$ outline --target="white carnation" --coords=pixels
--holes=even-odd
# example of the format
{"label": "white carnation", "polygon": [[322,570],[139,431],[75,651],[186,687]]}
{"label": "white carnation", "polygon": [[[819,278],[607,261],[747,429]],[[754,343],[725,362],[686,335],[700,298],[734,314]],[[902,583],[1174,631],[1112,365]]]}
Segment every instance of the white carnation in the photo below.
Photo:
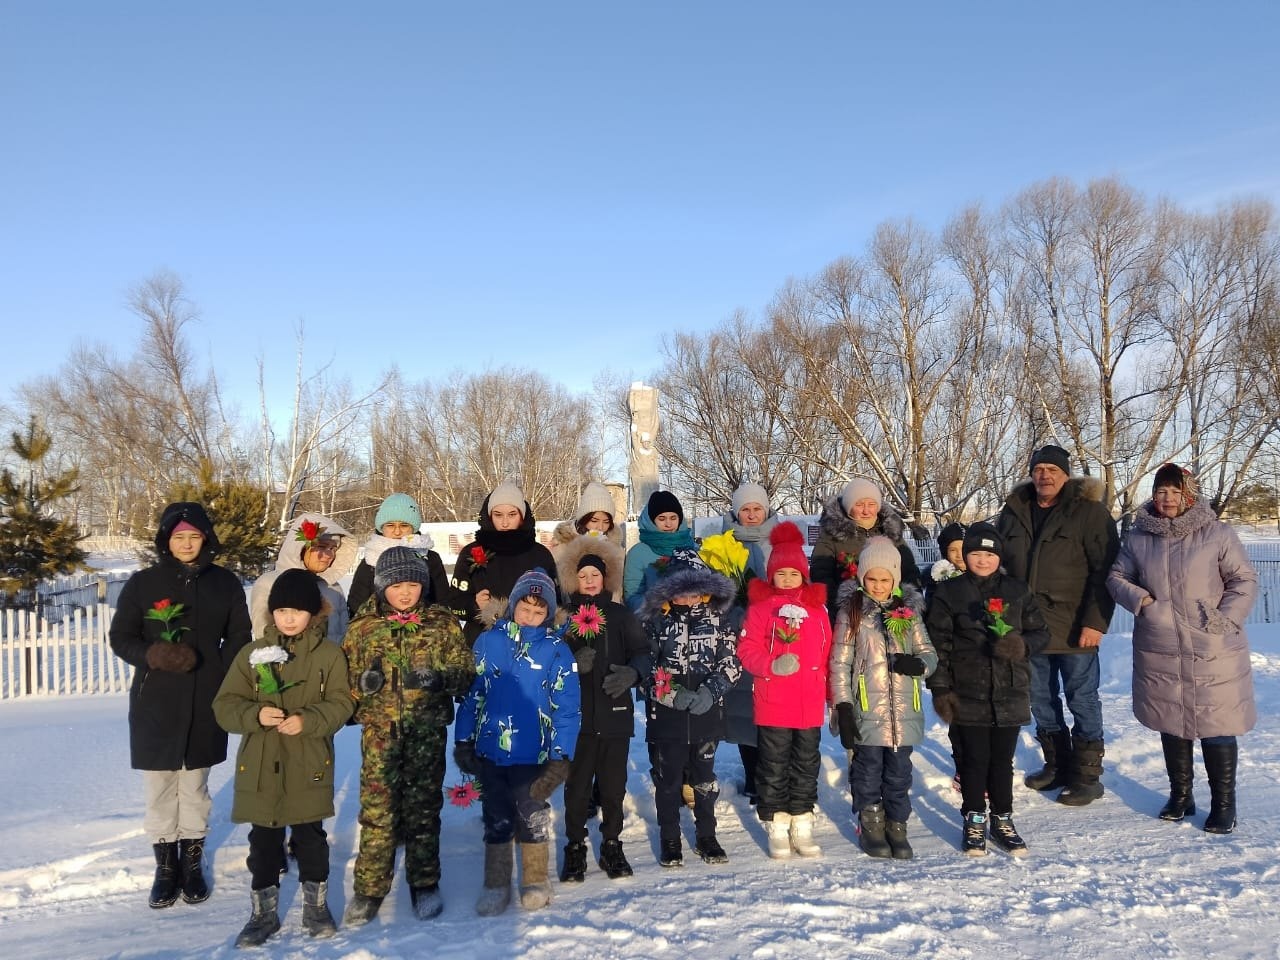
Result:
{"label": "white carnation", "polygon": [[249,660],[250,665],[255,666],[263,664],[275,664],[288,662],[289,657],[288,652],[279,645],[272,645],[254,650],[250,653]]}

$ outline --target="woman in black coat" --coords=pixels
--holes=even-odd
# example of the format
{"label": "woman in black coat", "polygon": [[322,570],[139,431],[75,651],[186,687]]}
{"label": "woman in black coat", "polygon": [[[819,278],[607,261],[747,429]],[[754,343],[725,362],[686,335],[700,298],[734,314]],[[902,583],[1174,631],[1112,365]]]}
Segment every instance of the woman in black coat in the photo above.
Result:
{"label": "woman in black coat", "polygon": [[207,783],[210,767],[227,759],[227,735],[213,717],[212,702],[236,653],[253,638],[244,586],[233,573],[212,563],[220,545],[207,513],[199,503],[171,503],[162,514],[155,541],[159,562],[134,574],[123,588],[109,632],[113,652],[136,668],[129,698],[131,766],[143,771],[146,800],[144,832],[151,837],[158,867],[149,903],[155,908],[171,906],[180,891],[187,902],[201,902],[209,895],[202,873],[202,855],[211,804]]}

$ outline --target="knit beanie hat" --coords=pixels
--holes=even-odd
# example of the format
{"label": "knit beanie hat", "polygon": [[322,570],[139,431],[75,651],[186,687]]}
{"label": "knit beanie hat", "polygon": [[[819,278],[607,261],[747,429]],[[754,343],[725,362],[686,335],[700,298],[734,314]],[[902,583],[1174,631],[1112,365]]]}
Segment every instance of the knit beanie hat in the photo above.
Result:
{"label": "knit beanie hat", "polygon": [[964,540],[966,529],[963,525],[957,522],[952,522],[944,527],[938,535],[937,542],[944,558],[946,554],[948,546],[952,543]]}
{"label": "knit beanie hat", "polygon": [[649,499],[646,509],[649,519],[655,522],[657,517],[663,513],[674,512],[678,517],[681,524],[684,520],[684,514],[683,509],[677,497],[672,492],[659,490],[654,492]]}
{"label": "knit beanie hat", "polygon": [[394,584],[408,582],[420,583],[424,589],[424,598],[431,594],[431,583],[430,574],[425,561],[417,552],[408,547],[395,546],[384,550],[377,560],[374,573],[374,584],[377,594],[384,599],[385,590]]}
{"label": "knit beanie hat", "polygon": [[878,509],[882,504],[882,494],[877,485],[865,478],[855,478],[846,484],[840,495],[840,500],[845,513],[849,513],[857,502],[864,499],[874,500]]}
{"label": "knit beanie hat", "polygon": [[605,513],[614,519],[616,510],[616,506],[612,496],[605,486],[596,482],[591,482],[584,487],[580,495],[574,516],[576,522],[597,512]]}
{"label": "knit beanie hat", "polygon": [[1187,470],[1171,462],[1162,465],[1156,472],[1152,489],[1154,497],[1155,490],[1163,486],[1172,486],[1182,491],[1184,499],[1188,506],[1196,502],[1199,496],[1199,487],[1195,477]]}
{"label": "knit beanie hat", "polygon": [[388,496],[383,502],[376,513],[374,524],[376,531],[381,532],[383,526],[390,522],[399,522],[408,523],[416,533],[422,522],[419,506],[411,496],[401,493],[395,493]]}
{"label": "knit beanie hat", "polygon": [[1070,457],[1067,451],[1062,447],[1050,444],[1042,447],[1033,452],[1030,462],[1029,471],[1034,469],[1038,464],[1049,464],[1057,467],[1069,475],[1071,471],[1070,466]]}
{"label": "knit beanie hat", "polygon": [[865,576],[870,570],[877,569],[884,570],[890,573],[893,579],[893,586],[895,590],[900,586],[902,559],[898,547],[887,537],[875,536],[868,539],[857,560],[857,574],[859,583],[865,585]]}
{"label": "knit beanie hat", "polygon": [[272,612],[284,608],[305,611],[313,615],[319,614],[322,604],[322,597],[316,576],[305,569],[294,568],[282,572],[275,580],[270,589],[268,599],[268,610]]}
{"label": "knit beanie hat", "polygon": [[603,575],[607,573],[607,567],[605,562],[599,555],[591,553],[586,553],[578,560],[577,567],[578,572],[587,567],[592,567],[596,569]]}
{"label": "knit beanie hat", "polygon": [[533,597],[540,599],[547,605],[548,611],[545,622],[550,623],[555,616],[557,604],[557,594],[556,587],[550,576],[540,567],[536,567],[520,576],[513,587],[510,596],[506,616],[512,618],[517,603],[522,599]]}
{"label": "knit beanie hat", "polygon": [[810,581],[809,563],[803,549],[805,538],[797,525],[791,522],[783,522],[777,524],[770,533],[769,539],[771,550],[767,566],[767,577],[771,583],[776,570],[788,568],[798,570],[806,583]]}
{"label": "knit beanie hat", "polygon": [[744,505],[754,503],[761,505],[767,513],[770,507],[769,495],[763,486],[757,483],[748,482],[740,485],[733,493],[731,499],[731,507],[734,518],[738,519],[739,512]]}
{"label": "knit beanie hat", "polygon": [[963,540],[962,552],[966,556],[973,551],[986,551],[997,555],[1003,562],[1004,548],[1004,542],[1002,537],[995,527],[989,523],[983,522],[971,525],[968,529]]}
{"label": "knit beanie hat", "polygon": [[489,495],[487,502],[487,510],[491,513],[497,506],[514,506],[523,518],[526,511],[526,499],[522,491],[515,483],[508,481],[499,484]]}

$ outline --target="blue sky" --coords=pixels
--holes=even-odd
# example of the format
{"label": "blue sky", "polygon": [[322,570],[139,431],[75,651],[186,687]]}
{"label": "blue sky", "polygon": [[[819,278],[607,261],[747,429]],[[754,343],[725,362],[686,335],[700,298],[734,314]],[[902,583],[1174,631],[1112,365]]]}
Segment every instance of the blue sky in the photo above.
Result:
{"label": "blue sky", "polygon": [[709,328],[740,308],[759,312],[785,280],[862,249],[876,223],[909,215],[933,227],[975,200],[994,206],[1046,176],[1119,176],[1146,192],[1201,209],[1240,195],[1280,200],[1279,3],[868,3],[597,3],[49,2],[2,0],[0,19],[0,304],[10,384],[57,369],[75,340],[131,342],[139,326],[123,306],[127,290],[161,267],[181,275],[203,318],[190,339],[251,414],[257,357],[264,354],[276,397],[290,393],[296,323],[305,322],[308,354],[366,386],[394,362],[412,379],[505,364],[527,365],[580,390],[604,367],[640,377],[654,369],[663,332]]}

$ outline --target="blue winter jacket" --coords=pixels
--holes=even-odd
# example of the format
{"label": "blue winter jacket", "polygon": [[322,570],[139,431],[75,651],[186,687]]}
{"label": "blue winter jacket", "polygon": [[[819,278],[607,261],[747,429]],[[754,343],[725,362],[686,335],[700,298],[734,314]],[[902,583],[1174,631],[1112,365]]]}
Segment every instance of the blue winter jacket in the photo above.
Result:
{"label": "blue winter jacket", "polygon": [[554,759],[572,759],[580,728],[580,688],[575,657],[567,644],[545,626],[519,628],[512,620],[502,619],[479,636],[474,645],[477,675],[457,715],[454,738],[459,742],[475,740],[477,754],[500,766],[542,764]]}

